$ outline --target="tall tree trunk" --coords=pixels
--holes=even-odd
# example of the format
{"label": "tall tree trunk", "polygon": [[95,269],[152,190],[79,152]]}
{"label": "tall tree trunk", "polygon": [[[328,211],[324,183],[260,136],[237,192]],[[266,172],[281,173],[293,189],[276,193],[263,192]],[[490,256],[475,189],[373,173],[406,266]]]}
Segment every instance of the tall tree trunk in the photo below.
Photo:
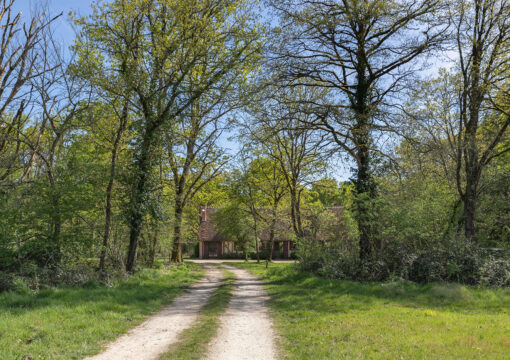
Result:
{"label": "tall tree trunk", "polygon": [[257,223],[257,217],[253,210],[252,212],[252,216],[254,221],[254,233],[256,245],[256,255],[257,263],[260,263],[259,244],[258,240]]}
{"label": "tall tree trunk", "polygon": [[272,260],[272,255],[274,247],[275,230],[276,220],[276,211],[273,207],[272,216],[272,218],[270,228],[270,239],[269,237],[270,247],[268,257],[268,261],[271,262]]}
{"label": "tall tree trunk", "polygon": [[466,238],[472,241],[475,237],[475,223],[477,196],[477,191],[480,175],[480,166],[478,149],[477,144],[477,135],[479,123],[480,110],[483,99],[482,90],[480,87],[480,70],[482,55],[482,50],[476,40],[473,40],[472,55],[473,62],[470,77],[468,96],[469,100],[469,118],[465,126],[464,143],[464,153],[466,184],[463,200],[464,204],[464,229]]}
{"label": "tall tree trunk", "polygon": [[151,239],[151,243],[149,244],[150,250],[149,248],[148,261],[148,265],[151,269],[154,266],[155,262],[156,247],[157,247],[159,231],[156,223]]}
{"label": "tall tree trunk", "polygon": [[127,122],[128,109],[127,104],[125,104],[122,111],[121,122],[115,136],[111,156],[111,160],[109,176],[109,180],[106,191],[105,221],[105,225],[104,230],[102,246],[100,256],[99,269],[100,273],[104,273],[106,253],[111,226],[112,210],[112,199],[116,167],[116,163],[118,154],[118,150]]}
{"label": "tall tree trunk", "polygon": [[182,224],[183,206],[181,198],[182,198],[182,194],[177,192],[175,202],[174,232],[173,245],[171,257],[170,261],[179,263],[183,261],[182,256]]}
{"label": "tall tree trunk", "polygon": [[137,160],[136,177],[132,194],[129,217],[130,235],[130,239],[127,257],[126,267],[126,271],[133,272],[136,265],[136,257],[138,242],[142,228],[143,222],[143,218],[145,214],[145,203],[147,202],[149,181],[151,168],[151,159],[150,155],[152,147],[153,138],[155,135],[155,129],[148,129],[141,144],[140,153]]}
{"label": "tall tree trunk", "polygon": [[470,240],[474,240],[476,235],[475,228],[476,206],[477,201],[476,188],[476,184],[474,184],[474,179],[467,182],[466,195],[465,193],[464,210],[465,224],[464,229],[466,238]]}
{"label": "tall tree trunk", "polygon": [[357,176],[355,184],[356,192],[356,220],[358,225],[359,235],[359,241],[360,259],[365,260],[371,257],[372,251],[372,233],[370,204],[373,199],[371,188],[372,186],[372,181],[369,166],[370,166],[369,153],[368,148],[364,146],[361,146],[358,151],[359,162]]}
{"label": "tall tree trunk", "polygon": [[294,183],[290,189],[291,207],[291,219],[293,228],[295,235],[299,238],[303,238],[304,234],[302,227],[301,214],[300,209],[299,198],[297,189],[297,185]]}
{"label": "tall tree trunk", "polygon": [[58,195],[54,195],[53,204],[53,212],[54,210],[53,219],[53,228],[52,241],[54,242],[53,261],[55,265],[60,264],[62,256],[61,247],[61,236],[62,222],[60,210],[60,198]]}
{"label": "tall tree trunk", "polygon": [[100,273],[104,273],[106,253],[110,231],[111,226],[112,208],[111,202],[114,182],[115,165],[116,149],[112,153],[112,161],[110,169],[110,176],[109,181],[106,192],[105,222],[105,226],[104,230],[102,246],[100,256],[99,269]]}
{"label": "tall tree trunk", "polygon": [[60,193],[59,195],[52,171],[50,170],[48,174],[51,192],[52,211],[51,218],[52,223],[51,224],[52,228],[51,241],[52,241],[51,248],[51,261],[52,265],[56,265],[60,264],[61,258],[61,236],[62,222],[60,204]]}
{"label": "tall tree trunk", "polygon": [[[466,184],[463,200],[464,204],[464,229],[465,235],[468,240],[474,240],[476,234],[475,231],[475,223],[477,199],[477,189],[480,175],[478,153],[476,143],[476,127],[467,126],[465,135],[466,139],[465,160]],[[471,118],[478,118],[478,111],[476,114],[472,114]],[[478,121],[474,119],[470,121]]]}
{"label": "tall tree trunk", "polygon": [[[357,162],[357,170],[355,182],[356,194],[356,217],[359,233],[359,255],[361,260],[369,259],[372,255],[372,248],[374,244],[375,235],[373,232],[372,203],[375,198],[375,185],[372,178],[371,171],[371,165],[370,150],[371,142],[369,120],[370,122],[369,93],[370,89],[366,73],[366,67],[362,62],[357,70],[357,80],[356,95],[352,105],[356,119],[356,124],[353,133],[355,139]],[[361,60],[363,55],[359,55]]]}

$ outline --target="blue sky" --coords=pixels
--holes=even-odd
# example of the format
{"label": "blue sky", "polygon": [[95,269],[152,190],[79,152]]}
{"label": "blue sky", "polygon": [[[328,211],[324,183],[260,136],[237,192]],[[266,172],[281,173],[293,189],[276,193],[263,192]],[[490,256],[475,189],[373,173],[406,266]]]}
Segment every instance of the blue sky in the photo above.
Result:
{"label": "blue sky", "polygon": [[22,12],[22,17],[25,21],[33,12],[33,9],[40,7],[47,8],[51,16],[56,16],[62,12],[64,14],[57,20],[56,29],[56,35],[65,45],[71,45],[74,38],[74,32],[69,20],[69,14],[71,11],[82,15],[86,15],[90,13],[90,6],[93,0],[15,0],[14,5],[14,10],[17,12]]}

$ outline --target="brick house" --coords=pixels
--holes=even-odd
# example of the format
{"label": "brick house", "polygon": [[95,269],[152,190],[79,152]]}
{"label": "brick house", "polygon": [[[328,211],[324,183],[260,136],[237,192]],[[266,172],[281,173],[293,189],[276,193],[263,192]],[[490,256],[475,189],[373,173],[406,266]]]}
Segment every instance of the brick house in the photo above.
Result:
{"label": "brick house", "polygon": [[[224,238],[220,233],[213,219],[213,214],[219,208],[203,206],[201,209],[199,230],[198,234],[199,242],[199,258],[203,259],[216,258],[222,258],[226,255],[232,253],[237,253],[234,241]],[[293,241],[289,239],[290,236],[280,235],[291,232],[291,224],[283,220],[279,220],[276,225],[277,230],[275,236],[272,257],[275,259],[280,258],[287,259],[291,258],[295,245]],[[268,229],[262,229],[259,235],[260,243],[261,241],[260,250],[269,248],[269,240],[270,238]],[[334,214],[336,219],[341,220],[343,216],[343,207],[337,206],[328,208]]]}

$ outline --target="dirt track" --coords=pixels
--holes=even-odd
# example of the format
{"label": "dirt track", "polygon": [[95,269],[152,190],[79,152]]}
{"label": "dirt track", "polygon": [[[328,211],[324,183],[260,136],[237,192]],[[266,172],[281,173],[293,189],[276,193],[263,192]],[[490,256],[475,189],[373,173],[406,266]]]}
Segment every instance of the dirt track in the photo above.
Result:
{"label": "dirt track", "polygon": [[85,360],[154,360],[168,349],[168,346],[175,342],[182,331],[190,327],[196,318],[201,307],[205,304],[209,297],[220,284],[222,276],[221,270],[211,265],[204,265],[206,270],[206,276],[201,280],[193,285],[182,295],[176,298],[173,303],[160,312],[152,316],[142,324],[132,329],[126,334],[120,337],[106,347],[105,351],[95,356],[86,358]]}
{"label": "dirt track", "polygon": [[237,279],[231,301],[228,308],[221,318],[221,324],[217,336],[209,345],[208,360],[255,360],[259,359],[270,360],[277,359],[277,352],[275,342],[275,334],[265,303],[269,299],[260,281],[248,271],[229,266],[225,266],[236,275]]}

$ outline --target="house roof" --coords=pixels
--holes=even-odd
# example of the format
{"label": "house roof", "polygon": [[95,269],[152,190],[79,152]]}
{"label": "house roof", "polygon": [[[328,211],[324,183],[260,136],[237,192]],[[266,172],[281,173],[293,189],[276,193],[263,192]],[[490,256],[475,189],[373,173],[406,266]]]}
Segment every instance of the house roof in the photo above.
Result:
{"label": "house roof", "polygon": [[[206,242],[214,242],[229,241],[220,234],[213,219],[213,214],[217,211],[218,207],[203,206],[200,214],[199,237],[199,241]],[[276,235],[274,239],[276,241],[286,241],[290,240],[290,237],[293,232],[291,222],[287,219],[279,218],[276,224]],[[327,208],[332,212],[335,213],[338,220],[342,220],[344,209],[344,207],[340,206],[335,206]],[[261,241],[269,241],[270,235],[269,229],[267,227],[260,230],[258,236]]]}

